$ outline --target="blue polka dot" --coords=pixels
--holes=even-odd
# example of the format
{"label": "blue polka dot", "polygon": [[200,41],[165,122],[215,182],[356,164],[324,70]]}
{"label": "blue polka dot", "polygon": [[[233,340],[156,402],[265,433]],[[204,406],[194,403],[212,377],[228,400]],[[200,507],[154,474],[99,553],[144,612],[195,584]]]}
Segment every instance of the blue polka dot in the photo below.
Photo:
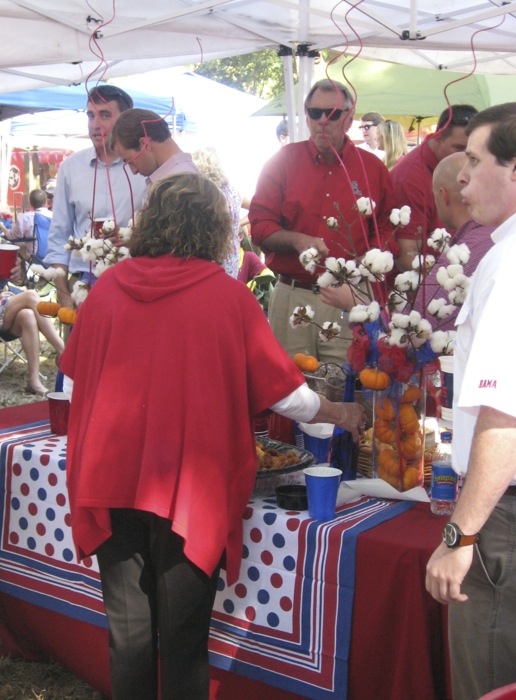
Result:
{"label": "blue polka dot", "polygon": [[231,600],[227,599],[225,599],[223,605],[224,611],[229,614],[233,613],[235,608],[234,604]]}
{"label": "blue polka dot", "polygon": [[217,586],[217,590],[219,591],[223,591],[226,587],[226,585],[224,579],[221,577],[218,578]]}
{"label": "blue polka dot", "polygon": [[288,571],[291,571],[295,570],[296,563],[294,558],[292,556],[288,556],[283,559],[283,564],[284,568]]}
{"label": "blue polka dot", "polygon": [[47,508],[46,513],[45,511],[46,517],[49,521],[53,521],[54,520],[56,516],[55,512],[53,508]]}
{"label": "blue polka dot", "polygon": [[73,552],[69,549],[64,549],[63,552],[63,557],[65,561],[70,562],[73,560],[74,556]]}
{"label": "blue polka dot", "polygon": [[22,452],[23,459],[26,461],[30,461],[30,460],[32,456],[32,449],[24,449]]}
{"label": "blue polka dot", "polygon": [[66,460],[64,459],[62,459],[58,461],[58,466],[61,471],[66,471]]}
{"label": "blue polka dot", "polygon": [[47,493],[45,489],[41,488],[37,491],[38,497],[41,501],[45,501],[47,497]]}
{"label": "blue polka dot", "polygon": [[247,546],[245,545],[243,545],[242,552],[242,558],[245,559],[249,557],[249,550]]}
{"label": "blue polka dot", "polygon": [[276,505],[276,498],[274,497],[267,497],[263,499],[263,502],[268,504],[271,505]]}
{"label": "blue polka dot", "polygon": [[11,508],[14,510],[18,510],[20,507],[20,502],[18,498],[14,497],[13,497],[11,501]]}
{"label": "blue polka dot", "polygon": [[267,622],[270,627],[277,627],[279,624],[279,619],[278,615],[274,613],[270,613],[267,617]]}
{"label": "blue polka dot", "polygon": [[28,528],[28,522],[26,518],[25,517],[21,517],[19,521],[19,525],[20,529],[25,530]]}
{"label": "blue polka dot", "polygon": [[250,567],[249,568],[247,574],[249,579],[252,581],[257,581],[260,577],[260,573],[258,568],[254,566]]}
{"label": "blue polka dot", "polygon": [[37,481],[39,478],[39,471],[38,469],[33,467],[30,471],[30,477],[33,481]]}
{"label": "blue polka dot", "polygon": [[277,506],[276,505],[268,504],[263,504],[263,506],[262,506],[264,510],[277,510]]}
{"label": "blue polka dot", "polygon": [[277,512],[267,512],[263,517],[265,524],[270,525],[274,524],[277,519]]}
{"label": "blue polka dot", "polygon": [[27,540],[27,547],[31,550],[35,550],[36,546],[36,542],[34,538],[33,537],[29,537]]}
{"label": "blue polka dot", "polygon": [[58,528],[57,528],[54,533],[55,539],[58,541],[63,541],[64,537],[64,533],[62,529]]}
{"label": "blue polka dot", "polygon": [[275,533],[272,538],[272,541],[275,547],[279,548],[283,548],[285,545],[285,539],[283,535],[279,533]]}
{"label": "blue polka dot", "polygon": [[257,599],[259,603],[264,605],[268,603],[270,599],[270,594],[264,589],[260,589],[257,595]]}

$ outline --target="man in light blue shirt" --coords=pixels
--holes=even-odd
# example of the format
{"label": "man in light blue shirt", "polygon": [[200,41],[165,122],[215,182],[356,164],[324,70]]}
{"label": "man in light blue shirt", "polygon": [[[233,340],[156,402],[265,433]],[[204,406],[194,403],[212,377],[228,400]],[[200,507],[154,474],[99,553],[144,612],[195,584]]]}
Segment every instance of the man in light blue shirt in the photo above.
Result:
{"label": "man in light blue shirt", "polygon": [[[111,149],[108,136],[112,126],[119,114],[132,107],[133,101],[126,92],[112,85],[100,85],[89,91],[87,106],[88,132],[93,146],[77,153],[64,160],[59,169],[53,207],[53,218],[48,240],[48,249],[44,263],[61,268],[75,276],[90,272],[88,263],[64,249],[70,236],[79,239],[91,233],[93,218],[112,217],[118,226],[125,227],[142,204],[146,189],[145,178],[124,170],[124,163]],[[63,306],[73,307],[67,279],[59,277],[56,281],[59,302]]]}

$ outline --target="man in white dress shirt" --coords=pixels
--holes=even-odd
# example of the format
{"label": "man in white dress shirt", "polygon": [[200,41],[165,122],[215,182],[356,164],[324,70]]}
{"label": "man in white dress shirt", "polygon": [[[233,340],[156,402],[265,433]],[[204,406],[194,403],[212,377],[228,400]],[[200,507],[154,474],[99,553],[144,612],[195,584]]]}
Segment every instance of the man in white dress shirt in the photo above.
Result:
{"label": "man in white dress shirt", "polygon": [[516,103],[506,103],[482,111],[467,124],[467,160],[458,177],[463,198],[474,221],[496,227],[492,235],[494,244],[477,267],[468,296],[458,316],[454,363],[453,466],[458,473],[467,476],[450,523],[443,529],[443,541],[433,554],[427,566],[427,588],[436,600],[449,605],[449,629],[453,700],[471,700],[516,681],[516,376],[514,370],[514,351],[516,335],[512,306],[516,293],[514,262],[516,258]]}
{"label": "man in white dress shirt", "polygon": [[364,142],[357,147],[359,147],[372,153],[383,160],[385,153],[384,151],[378,148],[378,140],[377,129],[378,125],[384,122],[384,118],[377,112],[371,112],[364,114],[361,118],[360,126],[358,127],[361,131]]}

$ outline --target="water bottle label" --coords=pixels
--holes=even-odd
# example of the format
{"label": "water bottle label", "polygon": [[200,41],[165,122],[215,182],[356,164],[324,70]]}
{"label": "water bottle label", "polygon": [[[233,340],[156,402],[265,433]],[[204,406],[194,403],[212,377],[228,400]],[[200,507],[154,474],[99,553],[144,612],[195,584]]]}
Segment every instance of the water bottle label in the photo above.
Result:
{"label": "water bottle label", "polygon": [[457,473],[449,466],[441,466],[433,464],[432,469],[431,498],[434,500],[440,500],[455,501],[457,496]]}

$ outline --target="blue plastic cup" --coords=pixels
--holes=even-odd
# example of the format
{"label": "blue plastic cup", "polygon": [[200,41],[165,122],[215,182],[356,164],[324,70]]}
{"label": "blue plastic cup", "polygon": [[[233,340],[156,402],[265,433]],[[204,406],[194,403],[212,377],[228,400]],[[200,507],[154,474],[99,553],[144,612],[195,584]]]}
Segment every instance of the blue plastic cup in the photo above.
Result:
{"label": "blue plastic cup", "polygon": [[304,469],[305,481],[307,489],[308,503],[308,510],[310,517],[318,521],[326,521],[330,520],[335,516],[337,495],[341,479],[342,474],[341,470],[334,468],[326,466],[317,466]]}

